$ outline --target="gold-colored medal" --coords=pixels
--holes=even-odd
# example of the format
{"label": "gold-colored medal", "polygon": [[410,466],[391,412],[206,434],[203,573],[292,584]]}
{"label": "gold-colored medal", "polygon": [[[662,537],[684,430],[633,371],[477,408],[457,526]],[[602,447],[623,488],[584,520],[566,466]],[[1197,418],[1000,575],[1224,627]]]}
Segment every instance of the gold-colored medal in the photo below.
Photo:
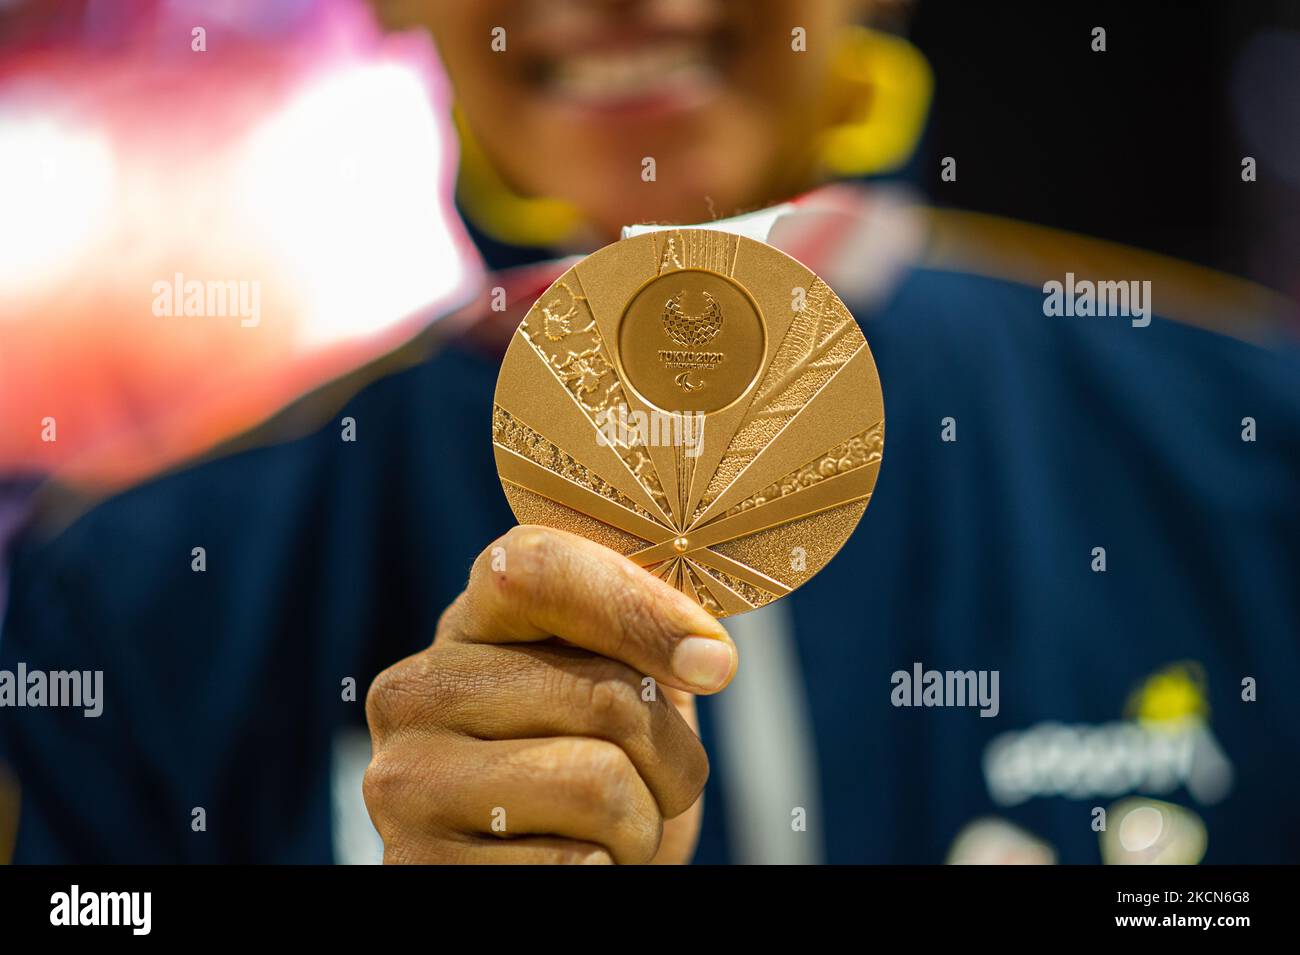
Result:
{"label": "gold-colored medal", "polygon": [[714,229],[684,228],[648,232],[608,245],[569,268],[535,303],[511,340],[498,378],[492,427],[496,463],[509,503],[520,522],[562,528],[606,545],[688,594],[718,617],[746,611],[789,593],[822,568],[846,541],[868,504],[881,462],[884,428],[883,399],[873,357],[853,316],[826,283],[794,259],[761,241]]}

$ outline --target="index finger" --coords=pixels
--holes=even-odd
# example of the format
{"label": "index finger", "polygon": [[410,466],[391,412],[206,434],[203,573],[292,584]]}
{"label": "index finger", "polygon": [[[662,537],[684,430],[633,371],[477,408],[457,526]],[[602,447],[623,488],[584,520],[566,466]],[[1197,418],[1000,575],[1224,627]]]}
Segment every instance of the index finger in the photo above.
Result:
{"label": "index finger", "polygon": [[622,662],[668,686],[696,693],[714,693],[730,682],[737,665],[736,647],[721,624],[690,598],[608,548],[574,534],[538,526],[516,527],[476,558],[468,586],[448,627],[453,639],[484,643],[534,642],[557,636],[584,649]]}

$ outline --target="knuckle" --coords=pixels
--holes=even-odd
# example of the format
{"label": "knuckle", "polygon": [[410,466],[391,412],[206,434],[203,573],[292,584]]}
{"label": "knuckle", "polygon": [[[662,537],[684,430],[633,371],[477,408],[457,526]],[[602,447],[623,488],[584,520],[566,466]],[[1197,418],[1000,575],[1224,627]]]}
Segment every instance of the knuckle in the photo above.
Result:
{"label": "knuckle", "polygon": [[367,692],[365,703],[366,718],[373,738],[377,741],[387,736],[392,724],[390,717],[391,709],[395,695],[394,684],[401,680],[399,663],[380,672],[372,682]]}
{"label": "knuckle", "polygon": [[506,554],[506,572],[496,576],[500,588],[507,596],[525,603],[534,602],[545,594],[547,581],[557,571],[559,542],[555,534],[550,529],[529,525],[512,528],[501,540]]}
{"label": "knuckle", "polygon": [[575,812],[604,826],[618,823],[626,789],[625,774],[630,765],[625,754],[614,744],[601,740],[581,740],[568,744],[561,756],[558,781],[565,801]]}
{"label": "knuckle", "polygon": [[613,617],[618,621],[617,642],[622,650],[632,646],[650,649],[665,646],[677,635],[665,619],[661,609],[661,601],[644,580],[636,580],[634,586],[620,587],[612,594],[616,612]]}
{"label": "knuckle", "polygon": [[664,807],[665,816],[673,818],[690,808],[699,799],[705,788],[710,774],[710,766],[707,754],[700,740],[696,739],[688,743],[680,757],[680,789],[669,797]]}
{"label": "knuckle", "polygon": [[697,738],[688,749],[687,761],[688,779],[694,791],[688,807],[697,799],[704,790],[710,776],[711,769],[708,754],[702,742]]}
{"label": "knuckle", "polygon": [[620,672],[587,679],[587,705],[592,715],[603,727],[621,737],[643,729],[645,722],[639,692],[629,679]]}
{"label": "knuckle", "polygon": [[607,850],[600,846],[578,843],[570,847],[555,848],[546,852],[544,861],[550,864],[566,865],[612,864],[612,859]]}
{"label": "knuckle", "polygon": [[466,674],[456,664],[457,654],[451,650],[435,653],[430,649],[405,659],[381,672],[371,684],[366,697],[366,714],[373,738],[381,741],[396,732],[414,724],[439,725],[463,703],[470,691]]}
{"label": "knuckle", "polygon": [[531,525],[515,527],[505,536],[508,576],[519,576],[520,571],[525,578],[540,578],[554,563],[558,544],[555,534],[549,529]]}
{"label": "knuckle", "polygon": [[468,611],[468,599],[466,594],[463,590],[440,614],[435,630],[434,644],[436,645],[446,641],[452,634],[461,628]]}
{"label": "knuckle", "polygon": [[599,660],[586,667],[584,672],[572,678],[569,693],[569,704],[585,713],[590,725],[600,732],[620,740],[646,734],[649,722],[649,708],[641,699],[639,677],[631,669],[613,661]]}
{"label": "knuckle", "polygon": [[663,818],[628,756],[620,747],[601,739],[582,739],[568,744],[560,756],[560,796],[571,811],[608,836],[619,860],[640,863],[653,859],[663,835]]}
{"label": "knuckle", "polygon": [[642,865],[650,863],[655,857],[662,843],[663,835],[663,818],[657,814],[647,816],[645,827],[639,830],[639,835],[633,846],[630,862],[634,864]]}
{"label": "knuckle", "polygon": [[569,763],[570,769],[564,779],[565,798],[571,807],[603,832],[608,833],[626,861],[637,863],[650,861],[656,853],[662,836],[662,818],[626,753],[615,744],[601,740],[585,740],[573,745]]}
{"label": "knuckle", "polygon": [[362,793],[364,802],[377,830],[387,840],[394,815],[393,811],[407,785],[405,768],[389,754],[380,752],[373,757],[363,776]]}
{"label": "knuckle", "polygon": [[[376,751],[363,774],[361,788],[364,803],[376,830],[387,846],[410,846],[415,843],[427,844],[433,833],[454,827],[451,821],[455,815],[452,801],[429,800],[428,793],[444,791],[456,768],[455,763],[447,763],[447,753],[436,748],[406,745]],[[461,798],[453,795],[452,800]]]}

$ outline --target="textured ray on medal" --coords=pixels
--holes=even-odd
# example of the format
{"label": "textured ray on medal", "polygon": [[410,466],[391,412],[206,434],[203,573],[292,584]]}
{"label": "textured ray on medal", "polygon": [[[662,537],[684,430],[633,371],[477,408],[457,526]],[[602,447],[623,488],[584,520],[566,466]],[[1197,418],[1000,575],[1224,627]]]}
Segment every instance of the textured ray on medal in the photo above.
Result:
{"label": "textured ray on medal", "polygon": [[529,510],[548,509],[518,491],[529,491],[577,511],[575,532],[591,531],[579,517],[587,515],[642,540],[659,540],[661,529],[671,526],[666,500],[653,465],[643,449],[619,444],[603,444],[596,439],[602,415],[623,401],[623,388],[574,271],[570,270],[549,289],[527,314],[503,360],[494,409],[493,436],[498,467],[512,499],[527,502]]}

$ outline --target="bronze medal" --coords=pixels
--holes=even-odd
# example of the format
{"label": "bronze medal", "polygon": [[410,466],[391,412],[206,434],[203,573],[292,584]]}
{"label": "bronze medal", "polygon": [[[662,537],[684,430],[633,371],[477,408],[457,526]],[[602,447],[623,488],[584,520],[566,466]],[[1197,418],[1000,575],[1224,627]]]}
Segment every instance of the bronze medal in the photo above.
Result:
{"label": "bronze medal", "polygon": [[846,307],[823,281],[794,259],[763,242],[714,229],[680,228],[635,235],[592,253],[560,277],[531,308],[509,344],[498,379],[492,427],[496,463],[508,501],[520,522],[561,528],[604,544],[683,591],[719,618],[761,606],[804,583],[833,557],[854,529],[870,499],[883,452],[883,400],[875,365],[864,335]]}

